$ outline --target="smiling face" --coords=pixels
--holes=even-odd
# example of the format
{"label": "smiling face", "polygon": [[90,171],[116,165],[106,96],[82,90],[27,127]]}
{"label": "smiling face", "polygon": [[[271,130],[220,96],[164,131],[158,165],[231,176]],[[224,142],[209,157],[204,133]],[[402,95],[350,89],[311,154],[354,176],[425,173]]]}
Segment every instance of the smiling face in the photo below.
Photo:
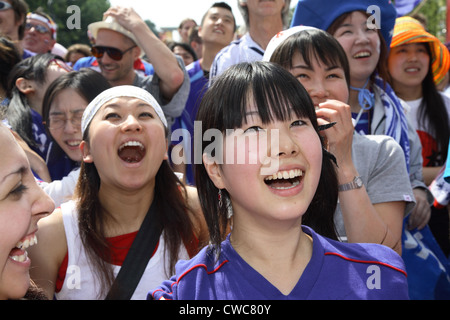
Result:
{"label": "smiling face", "polygon": [[289,71],[295,76],[306,89],[313,101],[315,106],[329,99],[341,101],[346,103],[348,101],[349,93],[344,70],[341,66],[335,65],[327,66],[317,60],[316,58],[312,57],[310,66],[307,64],[300,53],[296,52],[292,58],[292,67]]}
{"label": "smiling face", "polygon": [[[132,84],[135,75],[133,65],[134,67],[134,62],[139,56],[140,51],[137,46],[123,54],[122,60],[113,60],[106,52],[102,57],[97,59],[102,74],[112,85],[127,84]],[[97,46],[104,46],[116,48],[123,52],[129,49],[135,44],[131,39],[118,32],[107,29],[100,29],[97,34],[96,43]]]}
{"label": "smiling face", "polygon": [[224,8],[218,7],[214,7],[209,9],[202,22],[202,24],[199,30],[199,35],[202,39],[202,43],[210,43],[219,45],[223,47],[229,44],[232,40],[234,36],[234,28],[235,28],[233,15],[232,12]]}
{"label": "smiling face", "polygon": [[[367,16],[361,12],[357,11],[354,11],[346,17],[344,21],[337,28],[333,35],[339,42],[346,53],[349,62],[351,79],[350,80],[353,85],[362,86],[374,71],[376,69],[380,56],[380,39],[377,29],[369,28],[367,24]],[[357,84],[362,83],[362,85]]]}
{"label": "smiling face", "polygon": [[[225,163],[217,167],[209,167],[210,176],[217,188],[227,190],[230,195],[235,219],[249,223],[272,225],[279,222],[300,225],[302,215],[306,212],[318,186],[322,165],[322,149],[318,134],[308,118],[296,116],[293,110],[286,120],[262,121],[258,109],[253,101],[249,101],[246,111],[243,125],[224,137],[223,148]],[[208,158],[204,154],[204,162],[208,164]],[[237,157],[242,157],[240,162]]]}
{"label": "smiling face", "polygon": [[82,158],[82,155],[79,146],[82,140],[81,129],[81,118],[84,110],[89,103],[75,90],[70,88],[63,90],[55,96],[49,110],[49,130],[54,140],[63,150],[71,160],[79,162]]}
{"label": "smiling face", "polygon": [[388,67],[392,80],[392,84],[395,91],[405,92],[405,88],[410,89],[417,90],[417,92],[421,92],[422,88],[422,82],[427,74],[429,69],[430,57],[427,51],[425,43],[411,43],[391,48],[388,60]]}
{"label": "smiling face", "polygon": [[90,125],[88,142],[82,141],[83,162],[94,162],[102,182],[102,186],[107,185],[126,190],[144,188],[149,185],[154,185],[154,180],[161,164],[167,157],[167,143],[165,135],[165,127],[151,105],[137,98],[122,97],[112,99],[103,105],[96,114]]}
{"label": "smiling face", "polygon": [[25,250],[30,246],[36,244],[37,221],[52,212],[54,208],[53,202],[36,183],[24,152],[16,142],[8,129],[0,124],[0,151],[2,155],[0,165],[0,283],[0,299],[15,299],[22,298],[30,285],[29,273],[30,261]]}

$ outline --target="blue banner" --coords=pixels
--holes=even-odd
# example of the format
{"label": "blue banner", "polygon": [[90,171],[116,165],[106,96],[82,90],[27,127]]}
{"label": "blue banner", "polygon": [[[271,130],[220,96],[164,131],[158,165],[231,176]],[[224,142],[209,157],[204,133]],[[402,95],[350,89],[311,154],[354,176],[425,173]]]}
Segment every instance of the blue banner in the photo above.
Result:
{"label": "blue banner", "polygon": [[405,217],[402,239],[402,257],[405,263],[408,281],[410,300],[450,300],[450,265],[448,257],[445,256],[431,232],[428,226],[420,230],[408,230],[406,227],[408,217]]}
{"label": "blue banner", "polygon": [[400,17],[406,15],[412,11],[416,6],[420,4],[423,0],[395,0],[395,1],[394,5],[397,11],[397,16]]}

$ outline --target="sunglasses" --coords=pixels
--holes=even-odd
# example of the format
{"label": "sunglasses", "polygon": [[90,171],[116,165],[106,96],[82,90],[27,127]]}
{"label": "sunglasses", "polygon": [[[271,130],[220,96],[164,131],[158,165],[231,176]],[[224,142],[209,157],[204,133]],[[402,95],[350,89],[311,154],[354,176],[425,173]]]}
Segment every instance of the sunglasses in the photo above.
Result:
{"label": "sunglasses", "polygon": [[42,34],[50,33],[50,30],[47,28],[41,25],[31,24],[33,23],[26,23],[25,28],[25,30],[31,30],[33,28],[38,32]]}
{"label": "sunglasses", "polygon": [[113,47],[101,46],[92,46],[91,51],[92,55],[98,59],[103,57],[105,52],[106,52],[111,59],[118,61],[122,59],[124,54],[129,51],[138,46],[136,45],[135,45],[123,51]]}
{"label": "sunglasses", "polygon": [[12,8],[11,4],[8,3],[3,1],[0,1],[0,11],[6,10]]}

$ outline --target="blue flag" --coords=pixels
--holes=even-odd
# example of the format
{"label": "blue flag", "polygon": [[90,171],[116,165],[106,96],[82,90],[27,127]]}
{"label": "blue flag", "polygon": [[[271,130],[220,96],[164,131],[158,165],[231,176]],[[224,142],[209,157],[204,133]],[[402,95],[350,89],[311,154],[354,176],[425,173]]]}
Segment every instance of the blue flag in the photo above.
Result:
{"label": "blue flag", "polygon": [[414,8],[422,2],[422,0],[396,0],[394,4],[395,7],[397,11],[397,16],[400,17],[406,15],[411,12]]}

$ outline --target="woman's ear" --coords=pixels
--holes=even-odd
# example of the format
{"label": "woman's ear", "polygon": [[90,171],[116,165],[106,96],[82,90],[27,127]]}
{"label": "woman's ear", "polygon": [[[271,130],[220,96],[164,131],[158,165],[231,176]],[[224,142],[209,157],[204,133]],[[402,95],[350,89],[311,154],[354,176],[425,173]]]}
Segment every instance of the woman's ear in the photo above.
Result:
{"label": "woman's ear", "polygon": [[93,162],[93,158],[91,154],[90,153],[89,146],[87,142],[83,140],[80,144],[80,146],[79,147],[82,153],[82,157],[84,162],[87,163],[91,163]]}
{"label": "woman's ear", "polygon": [[223,180],[223,175],[220,167],[214,159],[209,156],[205,153],[202,156],[205,169],[213,183],[218,189],[222,189],[225,188],[225,184]]}
{"label": "woman's ear", "polygon": [[16,80],[15,84],[19,91],[26,95],[30,94],[35,92],[34,83],[34,81],[26,79],[22,77],[21,77]]}

